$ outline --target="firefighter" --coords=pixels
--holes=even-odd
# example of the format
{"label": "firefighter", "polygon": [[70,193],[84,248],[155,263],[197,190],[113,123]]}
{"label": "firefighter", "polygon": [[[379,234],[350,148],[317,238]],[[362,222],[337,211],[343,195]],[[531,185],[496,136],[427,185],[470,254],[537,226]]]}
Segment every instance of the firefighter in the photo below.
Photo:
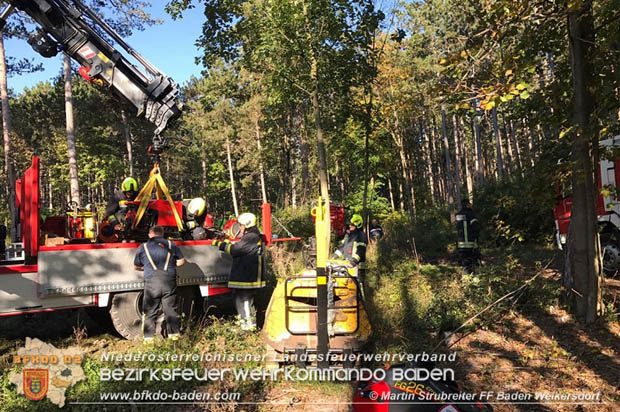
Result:
{"label": "firefighter", "polygon": [[369,236],[371,243],[375,243],[384,236],[383,228],[381,227],[376,218],[372,218],[369,230]]}
{"label": "firefighter", "polygon": [[183,218],[188,232],[188,236],[196,240],[206,239],[207,233],[204,227],[206,215],[206,203],[205,199],[199,197],[183,202]]}
{"label": "firefighter", "polygon": [[343,238],[334,254],[334,258],[343,259],[347,260],[353,268],[355,266],[358,270],[358,280],[363,283],[365,279],[365,266],[366,250],[368,242],[368,238],[363,230],[363,218],[358,214],[354,214],[348,222],[348,228]]}
{"label": "firefighter", "polygon": [[479,229],[479,223],[468,199],[464,199],[461,204],[462,208],[456,215],[456,221],[458,237],[457,247],[460,265],[465,268],[470,274],[480,262],[480,251],[478,245]]}
{"label": "firefighter", "polygon": [[113,226],[114,230],[119,231],[121,228],[121,223],[125,223],[125,219],[128,209],[127,201],[134,201],[138,194],[138,183],[133,177],[126,177],[121,184],[121,191],[115,191],[113,196],[108,203],[106,209],[106,214],[108,222]]}
{"label": "firefighter", "polygon": [[264,256],[264,239],[256,225],[256,216],[251,213],[243,213],[237,219],[240,229],[240,240],[234,243],[216,240],[213,244],[232,256],[233,260],[228,287],[235,290],[235,305],[240,321],[241,330],[252,331],[256,329],[256,311],[254,305],[254,297],[256,289],[265,287],[264,275],[266,270]]}
{"label": "firefighter", "polygon": [[143,313],[143,328],[144,342],[149,343],[154,340],[155,322],[159,314],[159,307],[161,303],[167,326],[168,338],[176,341],[179,336],[179,324],[176,303],[176,267],[181,266],[185,263],[184,257],[178,246],[170,240],[164,238],[164,228],[160,226],[152,226],[149,231],[149,240],[138,248],[134,261],[134,269],[144,272],[144,294],[142,307]]}

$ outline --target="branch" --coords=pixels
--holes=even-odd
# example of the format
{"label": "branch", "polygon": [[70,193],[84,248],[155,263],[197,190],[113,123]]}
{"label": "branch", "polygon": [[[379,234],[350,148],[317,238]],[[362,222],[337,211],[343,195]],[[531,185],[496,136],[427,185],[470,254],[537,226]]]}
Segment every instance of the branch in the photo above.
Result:
{"label": "branch", "polygon": [[501,297],[467,320],[460,326],[448,335],[437,344],[430,353],[433,353],[448,339],[455,333],[457,332],[477,318],[489,309],[496,305],[502,301],[522,291],[534,281],[537,277],[541,275],[546,268],[551,264],[554,259],[551,259],[539,272],[529,279],[522,285],[518,288],[512,291]]}

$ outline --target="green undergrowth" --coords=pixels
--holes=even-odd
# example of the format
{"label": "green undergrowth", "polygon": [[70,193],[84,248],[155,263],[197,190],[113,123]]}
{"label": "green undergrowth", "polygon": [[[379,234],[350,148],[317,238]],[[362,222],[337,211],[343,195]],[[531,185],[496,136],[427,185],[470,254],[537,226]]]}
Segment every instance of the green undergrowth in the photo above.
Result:
{"label": "green undergrowth", "polygon": [[[470,318],[506,294],[518,288],[546,266],[552,266],[557,259],[555,251],[541,247],[518,247],[509,249],[489,251],[483,249],[483,255],[492,254],[473,274],[467,274],[459,267],[449,263],[435,264],[420,263],[412,257],[399,259],[386,264],[380,255],[382,248],[375,249],[370,264],[366,302],[373,330],[371,349],[380,352],[408,352],[431,351],[444,336],[444,332],[452,332]],[[549,305],[558,304],[562,288],[558,280],[540,275],[525,289],[516,302],[507,299],[492,307],[461,331],[465,332],[491,324],[509,311],[525,311],[540,310]]]}

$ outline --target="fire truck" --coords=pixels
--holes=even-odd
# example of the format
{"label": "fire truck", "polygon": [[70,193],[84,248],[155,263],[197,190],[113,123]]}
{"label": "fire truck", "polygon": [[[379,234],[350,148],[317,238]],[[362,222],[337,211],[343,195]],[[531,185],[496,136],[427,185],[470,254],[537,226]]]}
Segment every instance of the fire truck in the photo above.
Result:
{"label": "fire truck", "polygon": [[[104,243],[85,242],[82,237],[77,244],[71,242],[45,246],[42,242],[40,226],[41,218],[39,212],[39,158],[34,157],[31,166],[17,182],[17,205],[20,217],[21,241],[9,244],[4,261],[0,261],[0,316],[40,313],[64,309],[91,308],[107,308],[116,329],[124,338],[133,339],[141,336],[141,309],[142,291],[144,286],[142,272],[133,270],[133,259],[140,242]],[[232,258],[210,245],[212,240],[177,241],[188,263],[178,268],[177,281],[181,308],[185,313],[199,312],[202,308],[204,298],[230,292],[226,287]]]}
{"label": "fire truck", "polygon": [[[597,209],[601,246],[603,253],[603,268],[606,274],[613,274],[620,269],[620,195],[615,189],[620,183],[620,157],[611,156],[612,158],[602,156],[598,170],[598,184],[599,192],[597,198]],[[569,179],[563,179],[558,182],[557,189],[557,200],[554,210],[554,216],[556,228],[556,242],[559,248],[563,249],[567,241],[568,229],[572,207],[571,184]],[[606,149],[620,148],[620,135],[600,142],[601,148]]]}
{"label": "fire truck", "polygon": [[[39,207],[40,159],[34,156],[31,165],[16,183],[16,208],[19,216],[11,216],[15,222],[11,242],[0,256],[0,317],[80,308],[104,308],[109,310],[114,326],[123,337],[133,340],[141,335],[141,307],[143,284],[142,273],[133,269],[133,259],[140,242],[122,242],[95,243],[98,229],[93,214],[76,210],[55,218],[55,222],[68,227],[67,238],[55,244],[43,240]],[[17,10],[28,15],[40,27],[28,41],[36,52],[45,57],[51,57],[62,51],[80,64],[79,73],[89,82],[108,88],[135,106],[139,114],[155,125],[153,141],[150,149],[156,163],[167,143],[162,133],[169,123],[180,115],[182,108],[177,84],[130,47],[110,26],[79,0],[10,0],[7,7],[0,14],[0,27],[5,25],[7,18]],[[232,258],[211,245],[211,240],[177,241],[186,259],[186,264],[179,268],[177,280],[181,308],[184,312],[199,311],[206,298],[230,292],[226,287]],[[152,200],[148,196],[148,206],[155,205],[161,220],[174,211],[179,228],[183,226],[178,217],[182,209],[182,202]],[[143,72],[105,39],[111,38],[144,67]],[[263,206],[263,226],[267,239],[271,239],[269,204]],[[5,245],[6,229],[0,233],[0,242]],[[53,226],[54,218],[45,227]]]}

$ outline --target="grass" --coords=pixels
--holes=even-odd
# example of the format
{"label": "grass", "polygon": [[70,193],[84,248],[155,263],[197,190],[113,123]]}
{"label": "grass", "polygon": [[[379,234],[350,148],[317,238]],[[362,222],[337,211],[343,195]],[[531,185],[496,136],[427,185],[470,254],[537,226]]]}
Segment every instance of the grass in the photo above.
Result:
{"label": "grass", "polygon": [[[507,249],[483,251],[484,255],[491,256],[482,267],[472,274],[466,274],[451,261],[446,259],[437,264],[421,264],[412,259],[382,264],[381,249],[370,252],[370,267],[368,283],[370,292],[367,304],[374,332],[374,339],[370,349],[377,351],[429,351],[443,338],[443,333],[452,331],[468,319],[505,294],[521,286],[523,282],[556,258],[556,252],[548,248],[515,247]],[[490,309],[483,318],[475,322],[465,331],[474,329],[512,309],[525,310],[538,310],[550,305],[557,305],[560,297],[560,288],[557,282],[542,277],[535,280],[515,306],[511,307],[509,301]]]}
{"label": "grass", "polygon": [[[411,353],[430,352],[444,336],[444,332],[451,332],[472,316],[546,267],[559,269],[562,257],[553,249],[518,245],[510,248],[482,250],[486,263],[473,274],[464,274],[449,255],[438,257],[433,264],[408,258],[386,260],[380,256],[383,249],[371,247],[368,254],[370,263],[366,306],[373,328],[373,335],[366,352]],[[80,344],[88,353],[83,365],[88,379],[67,390],[67,401],[99,401],[99,393],[149,389],[169,392],[198,390],[212,393],[220,391],[240,392],[242,402],[283,401],[289,399],[292,405],[302,399],[309,401],[320,399],[341,402],[351,400],[352,388],[351,384],[328,382],[303,382],[237,381],[233,379],[206,382],[101,382],[98,376],[102,368],[120,367],[159,368],[184,367],[191,368],[264,367],[261,361],[237,362],[120,362],[112,364],[101,360],[100,352],[104,350],[120,353],[144,350],[142,345],[119,340],[108,335],[87,336],[88,328],[77,319],[75,332],[44,340],[60,348]],[[218,318],[203,319],[186,327],[187,332],[178,342],[159,342],[148,350],[157,353],[191,353],[214,352],[262,354],[265,350],[259,333],[242,333],[230,320]],[[529,313],[538,316],[555,311],[561,304],[561,286],[556,278],[544,275],[536,279],[516,303],[507,301],[492,308],[461,332],[474,336],[481,331],[495,329],[497,334],[508,334],[516,317],[527,318]],[[9,412],[26,410],[43,411],[58,410],[47,400],[33,402],[16,393],[15,388],[8,380],[9,371],[17,370],[11,363],[11,355],[24,344],[22,340],[0,339],[0,410]],[[569,347],[555,344],[537,347],[524,346],[519,352],[514,352],[514,363],[527,368],[543,360],[546,366],[569,362],[572,355]],[[280,247],[272,249],[270,257],[274,274],[269,280],[272,285],[276,278],[302,269],[300,253],[289,253]],[[497,365],[490,363],[481,367],[477,384],[492,388],[497,378]],[[241,407],[235,401],[218,405],[209,405],[209,411],[233,411]],[[484,358],[485,345],[474,339],[468,346],[457,351],[479,351]],[[97,410],[115,411],[128,409],[126,404],[97,406]],[[270,291],[265,288],[257,298],[258,306],[266,307]],[[275,410],[269,405],[243,405],[246,411]],[[65,410],[92,411],[92,405],[68,405]],[[169,411],[170,405],[148,405],[148,411]],[[558,370],[552,373],[553,379],[571,379]],[[518,381],[517,375],[501,375],[507,382]],[[374,368],[384,365],[363,365]]]}

